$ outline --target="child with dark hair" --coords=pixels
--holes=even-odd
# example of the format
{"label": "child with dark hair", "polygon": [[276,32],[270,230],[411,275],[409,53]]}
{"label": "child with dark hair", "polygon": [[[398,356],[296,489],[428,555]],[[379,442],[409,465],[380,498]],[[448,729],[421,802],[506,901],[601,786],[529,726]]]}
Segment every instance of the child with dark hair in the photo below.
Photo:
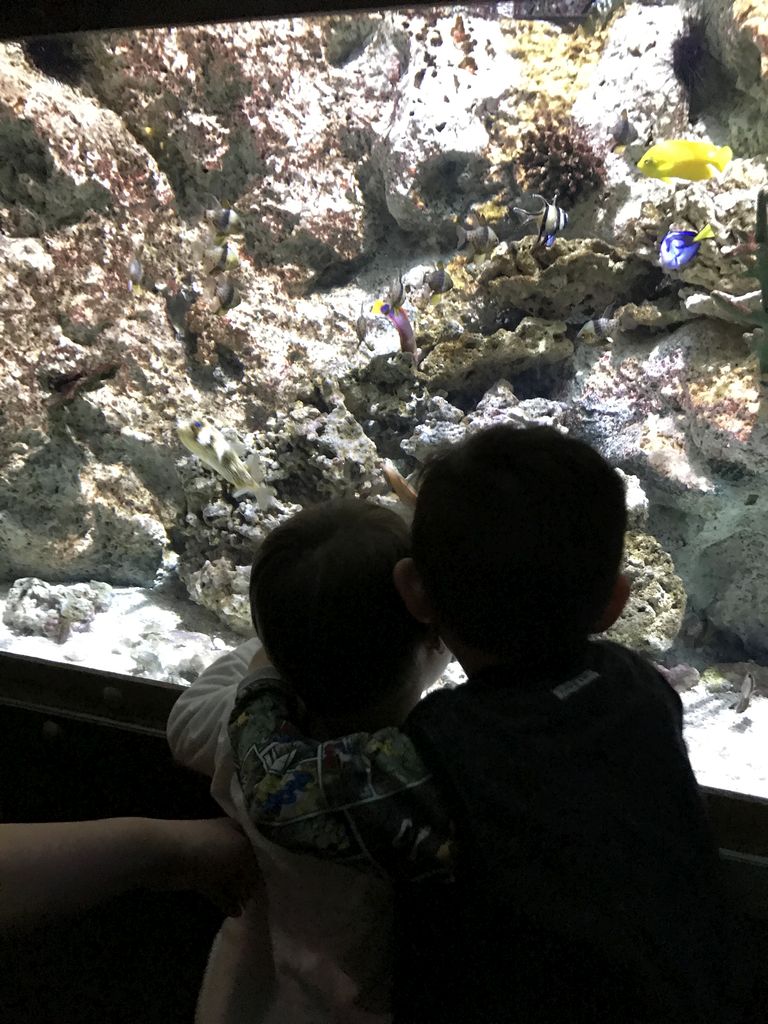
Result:
{"label": "child with dark hair", "polygon": [[[269,534],[256,555],[251,574],[250,597],[253,622],[260,639],[249,640],[214,663],[179,698],[169,718],[168,738],[177,761],[212,777],[211,794],[231,817],[241,823],[252,841],[265,882],[266,898],[252,900],[241,917],[226,921],[215,941],[198,1003],[196,1024],[382,1024],[390,1018],[392,891],[387,881],[284,851],[258,834],[250,822],[233,768],[227,725],[238,685],[265,644],[272,659],[302,698],[307,727],[319,738],[361,728],[394,732],[425,688],[439,677],[449,657],[431,628],[409,616],[392,582],[394,566],[410,553],[410,530],[393,511],[358,500],[343,500],[302,511]],[[415,781],[416,788],[430,788],[429,778]]]}
{"label": "child with dark hair", "polygon": [[618,644],[589,639],[618,619],[629,593],[620,565],[627,516],[621,479],[594,449],[548,428],[516,429],[505,425],[479,432],[435,457],[425,469],[413,522],[412,555],[397,562],[394,581],[413,617],[437,630],[468,673],[466,685],[431,693],[414,708],[398,733],[358,734],[323,743],[296,735],[303,713],[275,668],[262,668],[242,683],[229,727],[247,809],[256,825],[277,843],[339,862],[383,870],[398,881],[396,1024],[598,1024],[685,1024],[736,1021],[740,995],[714,843],[683,743],[681,701],[648,661]]}
{"label": "child with dark hair", "polygon": [[268,535],[253,563],[249,591],[252,621],[274,664],[304,703],[308,711],[327,723],[362,715],[367,719],[401,721],[424,690],[420,662],[433,631],[407,613],[393,583],[393,568],[410,550],[410,531],[404,520],[388,509],[358,500],[333,501],[300,513]]}
{"label": "child with dark hair", "polygon": [[402,568],[404,582],[423,587],[444,635],[450,635],[454,646],[470,648],[494,660],[504,659],[527,674],[566,667],[581,657],[588,635],[602,630],[620,615],[628,595],[627,581],[619,572],[627,521],[623,481],[593,448],[544,427],[521,431],[506,426],[478,433],[464,443],[435,456],[425,472],[413,524],[413,564]]}

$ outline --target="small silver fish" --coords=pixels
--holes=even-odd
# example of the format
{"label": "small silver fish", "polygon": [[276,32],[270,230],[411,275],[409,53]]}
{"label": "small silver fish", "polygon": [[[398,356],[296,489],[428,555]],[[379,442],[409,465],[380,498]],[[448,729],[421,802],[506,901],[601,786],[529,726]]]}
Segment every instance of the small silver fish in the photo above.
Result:
{"label": "small silver fish", "polygon": [[755,683],[754,676],[748,672],[745,676],[741,688],[740,695],[734,707],[735,713],[743,713],[748,709],[755,689]]}
{"label": "small silver fish", "polygon": [[213,289],[213,296],[217,304],[217,312],[226,312],[236,307],[241,301],[240,295],[236,287],[232,281],[227,275],[216,280]]}
{"label": "small silver fish", "polygon": [[242,229],[242,222],[239,216],[234,210],[228,209],[221,209],[216,211],[206,211],[206,217],[218,234],[224,235],[240,232]]}
{"label": "small silver fish", "polygon": [[627,110],[623,108],[619,119],[611,130],[611,134],[614,141],[611,148],[613,152],[622,153],[624,149],[638,138],[638,133],[635,127],[629,120]]}
{"label": "small silver fish", "polygon": [[481,224],[474,228],[467,229],[461,225],[457,225],[458,242],[456,248],[460,251],[466,248],[472,248],[473,257],[481,256],[493,250],[499,243],[499,238],[489,225]]}
{"label": "small silver fish", "polygon": [[579,28],[579,33],[584,36],[591,36],[599,29],[604,28],[613,13],[624,0],[593,0],[587,4],[581,17],[581,24]]}
{"label": "small silver fish", "polygon": [[197,301],[198,295],[194,288],[182,286],[177,288],[174,286],[166,291],[165,299],[166,311],[168,318],[178,338],[184,339],[188,336],[187,315],[193,304]]}
{"label": "small silver fish", "polygon": [[236,211],[230,208],[223,207],[219,200],[215,196],[209,195],[206,198],[208,204],[204,212],[205,219],[211,224],[217,235],[224,236],[230,234],[242,232],[242,221]]}
{"label": "small silver fish", "polygon": [[129,262],[127,270],[128,282],[128,288],[131,293],[134,289],[138,289],[142,282],[144,273],[142,264],[140,260],[137,256],[133,256]]}
{"label": "small silver fish", "polygon": [[[275,496],[275,490],[264,483],[264,470],[257,453],[253,451],[244,464],[234,444],[226,439],[218,429],[200,417],[195,417],[189,420],[177,422],[177,435],[187,449],[209,468],[215,471],[234,487],[233,496],[237,498],[248,493],[252,494],[264,511],[269,508]],[[242,451],[244,446],[238,446]]]}
{"label": "small silver fish", "polygon": [[392,280],[387,297],[387,301],[389,305],[395,309],[402,307],[405,295],[405,290],[401,272],[397,278]]}
{"label": "small silver fish", "polygon": [[612,337],[621,330],[619,320],[610,316],[613,308],[609,306],[601,317],[592,319],[583,324],[577,335],[577,339],[589,344]]}
{"label": "small silver fish", "polygon": [[435,306],[440,302],[444,294],[453,289],[454,286],[451,277],[445,269],[445,264],[440,260],[436,266],[435,270],[424,274],[423,279],[423,283],[427,285],[431,293],[430,303]]}
{"label": "small silver fish", "polygon": [[368,325],[368,321],[364,314],[365,299],[361,305],[360,314],[355,323],[355,331],[360,345],[366,340]]}
{"label": "small silver fish", "polygon": [[538,232],[537,245],[542,243],[548,248],[553,245],[558,233],[566,227],[569,219],[568,213],[557,205],[557,194],[550,203],[542,195],[531,193],[534,198],[541,200],[543,205],[539,211],[532,213],[521,208],[513,208],[515,213],[519,215],[523,224],[533,221],[538,223]]}
{"label": "small silver fish", "polygon": [[231,270],[235,268],[239,265],[239,256],[237,246],[231,241],[226,240],[220,244],[213,246],[206,251],[206,259],[209,272],[218,271]]}

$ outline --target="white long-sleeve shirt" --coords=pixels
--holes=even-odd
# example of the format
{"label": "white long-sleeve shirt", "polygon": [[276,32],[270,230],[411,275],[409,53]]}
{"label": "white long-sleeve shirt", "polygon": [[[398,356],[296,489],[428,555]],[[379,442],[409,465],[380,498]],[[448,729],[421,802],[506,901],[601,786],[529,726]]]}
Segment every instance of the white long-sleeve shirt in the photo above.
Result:
{"label": "white long-sleeve shirt", "polygon": [[240,918],[227,918],[213,944],[198,1004],[196,1024],[386,1024],[390,1018],[385,1009],[389,989],[392,894],[388,883],[341,866],[284,851],[262,837],[249,820],[234,769],[227,728],[237,689],[261,643],[255,637],[214,661],[178,699],[169,717],[167,735],[174,757],[178,762],[211,778],[211,794],[225,813],[239,823],[253,843],[265,879],[268,906],[252,901]]}

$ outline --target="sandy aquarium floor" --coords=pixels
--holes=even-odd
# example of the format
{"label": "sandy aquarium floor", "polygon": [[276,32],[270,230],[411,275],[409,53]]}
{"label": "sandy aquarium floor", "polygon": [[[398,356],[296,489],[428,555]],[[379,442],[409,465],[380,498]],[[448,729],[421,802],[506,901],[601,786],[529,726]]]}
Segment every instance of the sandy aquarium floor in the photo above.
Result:
{"label": "sandy aquarium floor", "polygon": [[16,636],[2,621],[9,586],[0,587],[0,649],[16,654],[80,665],[84,667],[153,679],[169,680],[183,685],[189,683],[214,659],[247,639],[229,630],[215,617],[194,603],[140,588],[113,588],[111,604],[107,611],[97,614],[87,632],[74,632],[61,644],[40,636]]}
{"label": "sandy aquarium floor", "polygon": [[744,794],[768,798],[768,700],[760,697],[754,700],[743,714],[737,714],[732,707],[733,695],[713,695],[700,684],[681,695],[684,707],[685,736],[691,761],[700,784]]}
{"label": "sandy aquarium floor", "polygon": [[[139,588],[115,588],[110,609],[96,616],[89,631],[74,634],[62,644],[37,636],[20,637],[13,635],[1,620],[9,587],[0,588],[0,650],[47,660],[65,662],[113,672],[188,684],[212,661],[246,639],[222,626],[218,620],[195,604]],[[694,770],[701,785],[768,798],[768,699],[757,697],[742,715],[733,710],[733,694],[709,694],[701,684],[681,694],[685,712],[685,736]],[[447,669],[444,679],[446,683],[460,683],[465,678],[456,662]]]}

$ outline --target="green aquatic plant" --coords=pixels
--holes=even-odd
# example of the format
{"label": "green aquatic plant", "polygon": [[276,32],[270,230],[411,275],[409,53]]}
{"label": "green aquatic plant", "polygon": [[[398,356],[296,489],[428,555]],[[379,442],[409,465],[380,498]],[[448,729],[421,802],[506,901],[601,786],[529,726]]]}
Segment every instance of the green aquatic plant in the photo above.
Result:
{"label": "green aquatic plant", "polygon": [[606,174],[604,153],[595,144],[584,126],[567,114],[554,115],[546,110],[536,113],[532,127],[521,136],[521,151],[517,160],[518,169],[522,172],[525,187],[530,191],[549,197],[557,196],[558,205],[570,207],[585,196],[604,186]]}
{"label": "green aquatic plant", "polygon": [[748,310],[743,302],[712,292],[712,298],[716,305],[728,313],[729,317],[736,320],[740,325],[753,327],[752,344],[758,359],[761,374],[768,374],[768,190],[759,190],[757,201],[754,246],[756,257],[756,265],[746,276],[757,278],[760,284],[761,296],[761,308],[755,311]]}

